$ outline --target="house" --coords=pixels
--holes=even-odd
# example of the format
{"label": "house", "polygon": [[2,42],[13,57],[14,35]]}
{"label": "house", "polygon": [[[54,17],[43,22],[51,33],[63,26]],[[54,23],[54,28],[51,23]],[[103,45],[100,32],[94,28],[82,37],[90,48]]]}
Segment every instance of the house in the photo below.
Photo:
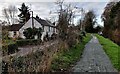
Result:
{"label": "house", "polygon": [[[19,37],[25,39],[25,37],[23,33],[25,29],[30,28],[34,28],[32,27],[39,28],[39,27],[42,28],[43,32],[42,33],[41,40],[43,40],[43,39],[47,33],[50,38],[53,33],[57,34],[57,30],[55,26],[56,25],[53,25],[50,21],[42,19],[37,17],[35,18],[36,17],[32,17],[24,24],[14,24],[10,26],[9,31],[9,37],[14,38],[18,38]],[[37,39],[37,37],[34,38]]]}

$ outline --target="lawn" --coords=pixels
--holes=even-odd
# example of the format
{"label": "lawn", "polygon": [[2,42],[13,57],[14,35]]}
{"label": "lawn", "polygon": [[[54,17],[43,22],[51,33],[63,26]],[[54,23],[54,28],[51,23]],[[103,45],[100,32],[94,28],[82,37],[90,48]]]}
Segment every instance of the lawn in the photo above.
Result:
{"label": "lawn", "polygon": [[72,68],[72,64],[73,66],[76,62],[77,61],[80,59],[80,55],[81,56],[86,43],[89,43],[87,42],[91,39],[91,35],[89,34],[87,34],[86,38],[85,36],[82,43],[77,44],[73,47],[68,50],[70,51],[63,51],[57,54],[57,55],[53,61],[52,60],[51,71],[68,71],[68,68],[69,70],[71,66]]}
{"label": "lawn", "polygon": [[120,63],[119,65],[120,61],[120,55],[119,57],[120,51],[120,46],[119,46],[110,40],[106,38],[105,38],[102,36],[96,34],[96,35],[99,40],[99,41],[103,47],[104,50],[110,59],[113,65],[116,69],[120,71]]}

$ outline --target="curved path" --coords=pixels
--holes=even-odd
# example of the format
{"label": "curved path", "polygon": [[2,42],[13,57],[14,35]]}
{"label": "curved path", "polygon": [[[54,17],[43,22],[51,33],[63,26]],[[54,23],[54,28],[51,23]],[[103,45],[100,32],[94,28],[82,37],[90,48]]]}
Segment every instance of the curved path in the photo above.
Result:
{"label": "curved path", "polygon": [[73,67],[72,71],[73,69],[73,72],[116,72],[118,71],[114,68],[113,67],[108,57],[105,53],[102,47],[99,43],[98,39],[94,36],[93,37],[86,45],[82,56],[82,57],[78,63],[77,61],[77,64]]}
{"label": "curved path", "polygon": [[44,44],[38,45],[34,45],[21,47],[17,48],[21,51],[19,51],[16,53],[12,54],[2,57],[2,60],[9,60],[7,59],[11,56],[19,57],[20,56],[24,56],[30,53],[36,52],[37,50],[41,51],[46,50],[44,49],[55,44],[59,43],[58,40],[53,40],[55,41],[52,40],[50,41],[42,43]]}

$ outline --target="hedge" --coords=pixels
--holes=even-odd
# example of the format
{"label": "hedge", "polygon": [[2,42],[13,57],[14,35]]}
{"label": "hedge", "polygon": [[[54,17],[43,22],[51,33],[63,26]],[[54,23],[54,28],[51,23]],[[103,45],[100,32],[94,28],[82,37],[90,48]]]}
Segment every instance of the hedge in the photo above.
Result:
{"label": "hedge", "polygon": [[17,40],[16,42],[18,46],[19,46],[32,45],[37,45],[41,44],[42,41],[37,39],[24,39],[22,40]]}
{"label": "hedge", "polygon": [[2,45],[2,47],[3,55],[15,53],[17,50],[18,52],[18,45],[16,43],[12,43],[10,44],[6,44]]}

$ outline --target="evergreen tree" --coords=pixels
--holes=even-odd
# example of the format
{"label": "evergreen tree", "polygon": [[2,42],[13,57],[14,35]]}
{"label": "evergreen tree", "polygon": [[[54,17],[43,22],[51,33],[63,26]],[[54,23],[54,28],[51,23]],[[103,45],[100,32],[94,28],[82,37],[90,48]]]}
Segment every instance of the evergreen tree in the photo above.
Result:
{"label": "evergreen tree", "polygon": [[92,11],[88,11],[90,12],[87,12],[84,19],[85,21],[85,31],[89,33],[93,33],[94,31],[94,26],[96,22],[96,18],[94,12]]}
{"label": "evergreen tree", "polygon": [[20,20],[20,23],[24,23],[28,21],[30,18],[30,16],[29,7],[27,6],[23,3],[21,7],[22,8],[18,8],[20,12],[20,14],[18,16]]}

